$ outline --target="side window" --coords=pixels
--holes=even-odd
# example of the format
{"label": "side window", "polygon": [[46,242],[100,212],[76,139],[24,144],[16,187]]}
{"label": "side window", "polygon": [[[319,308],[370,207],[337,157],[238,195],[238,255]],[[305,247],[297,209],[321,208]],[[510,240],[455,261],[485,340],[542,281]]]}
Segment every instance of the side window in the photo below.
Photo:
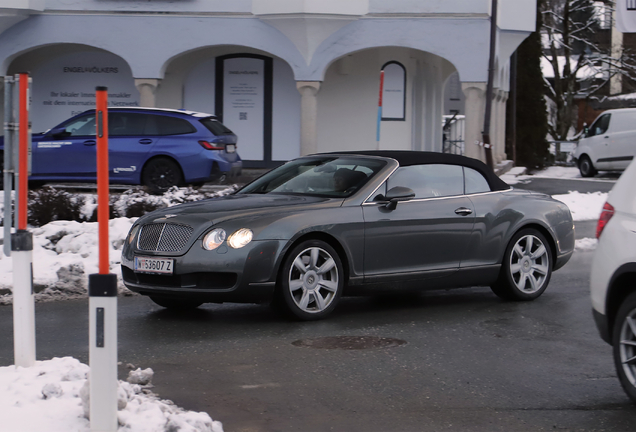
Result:
{"label": "side window", "polygon": [[179,118],[161,115],[152,115],[155,119],[155,126],[157,131],[157,135],[175,135],[186,134],[196,132],[196,128],[187,121],[187,120]]}
{"label": "side window", "polygon": [[490,187],[487,181],[482,174],[472,168],[464,167],[465,194],[473,194],[478,193],[487,192],[491,191]]}
{"label": "side window", "polygon": [[387,190],[397,186],[407,187],[411,189],[415,192],[415,199],[462,195],[464,192],[464,181],[462,167],[457,165],[431,164],[425,165],[417,165],[402,167],[395,171],[387,181]]}
{"label": "side window", "polygon": [[65,128],[66,136],[96,136],[96,129],[95,114],[90,114],[74,120],[66,125]]}
{"label": "side window", "polygon": [[145,121],[147,116],[143,114],[133,113],[109,113],[109,136],[139,136],[144,134]]}
{"label": "side window", "polygon": [[593,124],[590,128],[587,136],[589,137],[599,135],[605,133],[608,129],[610,121],[611,114],[605,114],[598,118]]}

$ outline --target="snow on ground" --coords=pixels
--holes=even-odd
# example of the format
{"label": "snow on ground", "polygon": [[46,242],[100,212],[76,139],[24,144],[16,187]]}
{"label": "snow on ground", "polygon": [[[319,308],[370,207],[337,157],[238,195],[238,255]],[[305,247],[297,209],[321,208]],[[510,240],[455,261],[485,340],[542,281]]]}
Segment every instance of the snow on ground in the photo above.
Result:
{"label": "snow on ground", "polygon": [[[27,368],[12,366],[0,367],[0,410],[2,414],[2,432],[90,432],[90,422],[87,418],[89,389],[87,384],[90,368],[70,356],[43,361],[37,361],[34,366]],[[207,413],[186,411],[174,405],[171,401],[161,400],[150,391],[152,374],[152,369],[131,371],[128,381],[119,381],[118,392],[118,432],[223,432],[222,423],[213,420]]]}
{"label": "snow on ground", "polygon": [[590,251],[596,249],[596,248],[598,241],[596,238],[583,238],[581,239],[575,240],[575,250],[584,251]]}
{"label": "snow on ground", "polygon": [[522,167],[515,167],[506,173],[500,176],[500,178],[510,185],[512,185],[526,181],[534,177],[543,178],[566,179],[581,179],[579,170],[575,167],[570,167],[552,166],[540,171],[536,172],[531,175],[526,174],[526,168]]}
{"label": "snow on ground", "polygon": [[564,203],[570,208],[574,221],[598,220],[602,210],[603,206],[607,200],[608,194],[600,192],[588,193],[581,193],[574,191],[572,191],[567,194],[553,195],[553,198]]}
{"label": "snow on ground", "polygon": [[[38,228],[31,229],[33,236],[33,267],[34,285],[36,289],[46,288],[35,296],[39,300],[53,299],[61,295],[68,298],[84,297],[87,292],[88,274],[98,273],[98,224],[93,222],[55,221]],[[120,267],[121,251],[126,234],[137,218],[117,218],[109,221],[109,255],[111,272],[118,275],[120,293],[127,291],[121,283],[121,272]],[[13,282],[13,263],[11,257],[0,256],[0,288],[10,289]],[[0,304],[11,303],[10,293],[0,296]]]}

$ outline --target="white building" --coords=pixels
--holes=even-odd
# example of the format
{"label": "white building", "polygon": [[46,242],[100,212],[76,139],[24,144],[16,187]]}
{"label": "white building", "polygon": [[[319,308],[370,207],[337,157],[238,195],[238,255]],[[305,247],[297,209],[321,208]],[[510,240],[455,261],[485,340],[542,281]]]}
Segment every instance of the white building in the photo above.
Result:
{"label": "white building", "polygon": [[[466,155],[484,159],[483,148],[473,144],[481,139],[488,72],[491,0],[197,0],[169,1],[135,0],[4,0],[0,1],[0,76],[29,71],[33,78],[31,118],[34,132],[46,130],[73,114],[93,107],[95,86],[108,86],[111,106],[147,106],[181,108],[214,113],[239,136],[239,152],[249,167],[268,167],[301,155],[338,150],[385,149],[441,150],[445,87],[452,81],[464,100]],[[508,94],[509,56],[535,28],[536,0],[499,0],[496,76],[491,132],[495,161],[504,159],[505,102]],[[385,71],[380,142],[376,134],[377,129],[380,70]]]}

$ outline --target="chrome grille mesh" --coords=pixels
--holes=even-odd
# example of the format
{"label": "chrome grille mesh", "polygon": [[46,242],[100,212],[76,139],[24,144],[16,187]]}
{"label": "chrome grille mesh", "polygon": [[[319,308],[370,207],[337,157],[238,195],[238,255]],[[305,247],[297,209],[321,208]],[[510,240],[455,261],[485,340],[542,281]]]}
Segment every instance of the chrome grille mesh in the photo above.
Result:
{"label": "chrome grille mesh", "polygon": [[151,223],[143,226],[140,231],[137,244],[138,249],[146,251],[169,252],[177,252],[182,250],[188,242],[193,231],[192,227],[184,225],[165,223]]}

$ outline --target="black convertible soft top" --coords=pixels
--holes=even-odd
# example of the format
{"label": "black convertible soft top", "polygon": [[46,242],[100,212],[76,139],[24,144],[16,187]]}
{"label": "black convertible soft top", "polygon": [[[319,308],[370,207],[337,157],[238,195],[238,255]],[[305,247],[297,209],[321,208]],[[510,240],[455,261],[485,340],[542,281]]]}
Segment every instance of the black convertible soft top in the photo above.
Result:
{"label": "black convertible soft top", "polygon": [[405,166],[427,164],[448,164],[465,166],[476,170],[482,174],[487,180],[490,186],[491,190],[507,190],[511,187],[502,180],[484,163],[476,159],[459,155],[433,152],[397,150],[370,150],[366,151],[357,151],[335,152],[330,154],[364,155],[369,156],[385,157],[397,160],[400,166]]}

